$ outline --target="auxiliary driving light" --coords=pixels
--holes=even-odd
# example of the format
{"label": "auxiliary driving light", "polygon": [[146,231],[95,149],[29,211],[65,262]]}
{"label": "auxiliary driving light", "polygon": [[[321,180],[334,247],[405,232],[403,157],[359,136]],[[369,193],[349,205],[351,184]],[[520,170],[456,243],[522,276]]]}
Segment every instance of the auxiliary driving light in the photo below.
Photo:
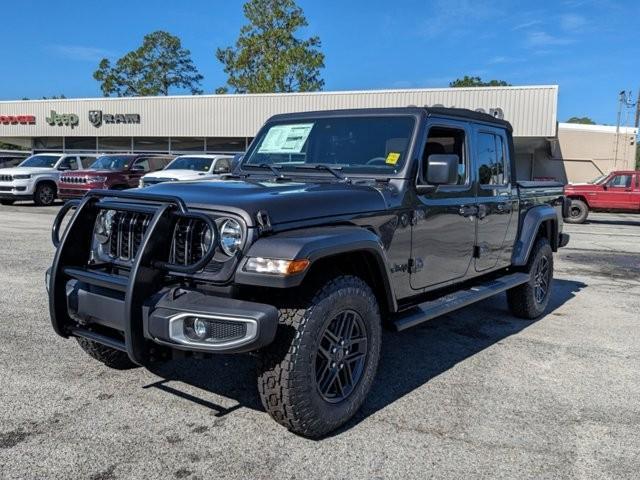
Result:
{"label": "auxiliary driving light", "polygon": [[196,318],[193,322],[193,331],[198,338],[199,339],[204,339],[207,333],[207,323],[206,321],[199,318]]}
{"label": "auxiliary driving light", "polygon": [[232,317],[217,315],[181,313],[172,317],[169,322],[169,338],[173,341],[180,344],[212,350],[248,343],[256,338],[258,327],[256,320],[250,318]]}

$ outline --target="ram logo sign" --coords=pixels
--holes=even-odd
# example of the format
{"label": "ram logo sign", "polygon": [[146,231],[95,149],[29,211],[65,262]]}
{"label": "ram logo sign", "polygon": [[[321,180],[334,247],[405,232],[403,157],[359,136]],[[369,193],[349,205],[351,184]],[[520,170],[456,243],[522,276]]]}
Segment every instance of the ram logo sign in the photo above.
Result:
{"label": "ram logo sign", "polygon": [[140,114],[108,114],[104,113],[100,110],[91,110],[88,114],[89,122],[95,127],[99,127],[103,124],[140,124]]}

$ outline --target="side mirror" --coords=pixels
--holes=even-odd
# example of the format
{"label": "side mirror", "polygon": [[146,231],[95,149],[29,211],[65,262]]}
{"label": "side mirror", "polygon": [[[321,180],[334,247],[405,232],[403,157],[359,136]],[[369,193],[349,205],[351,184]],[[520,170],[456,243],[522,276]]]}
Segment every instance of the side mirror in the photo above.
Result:
{"label": "side mirror", "polygon": [[70,166],[68,165],[62,165],[58,166],[57,170],[61,171],[65,171],[70,170]]}
{"label": "side mirror", "polygon": [[132,171],[140,172],[144,172],[145,171],[144,166],[140,165],[133,165],[131,168]]}
{"label": "side mirror", "polygon": [[429,185],[446,185],[457,184],[458,180],[458,174],[459,156],[455,154],[432,154],[427,158],[426,173],[426,180]]}
{"label": "side mirror", "polygon": [[214,166],[214,170],[213,173],[216,174],[223,174],[230,173],[231,169],[229,164],[224,162],[219,162]]}

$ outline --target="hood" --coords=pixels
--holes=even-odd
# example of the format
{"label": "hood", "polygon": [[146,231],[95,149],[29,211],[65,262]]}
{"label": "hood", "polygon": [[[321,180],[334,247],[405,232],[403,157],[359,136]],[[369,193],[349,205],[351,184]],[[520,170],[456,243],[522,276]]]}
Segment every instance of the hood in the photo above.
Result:
{"label": "hood", "polygon": [[196,180],[202,178],[209,178],[214,176],[211,173],[186,169],[171,169],[169,170],[165,170],[153,172],[146,175],[142,178],[176,178],[182,180],[189,180],[193,179]]}
{"label": "hood", "polygon": [[171,182],[162,183],[145,188],[144,193],[176,196],[182,198],[189,206],[208,207],[213,210],[219,209],[242,210],[255,222],[256,213],[261,210],[267,211],[272,225],[290,222],[302,221],[316,218],[358,214],[382,210],[387,207],[383,191],[370,185],[357,184],[316,182],[286,182],[230,180],[207,180],[209,181]]}
{"label": "hood", "polygon": [[64,176],[74,176],[87,177],[96,176],[115,175],[123,173],[122,171],[118,170],[105,170],[86,169],[84,170],[69,170],[64,172]]}
{"label": "hood", "polygon": [[592,192],[604,190],[603,189],[602,185],[598,185],[585,183],[584,184],[580,183],[574,184],[569,184],[564,187],[565,192]]}
{"label": "hood", "polygon": [[30,167],[16,167],[12,168],[6,168],[1,170],[2,175],[20,175],[29,174],[33,175],[40,174],[44,174],[59,173],[59,171],[54,168]]}

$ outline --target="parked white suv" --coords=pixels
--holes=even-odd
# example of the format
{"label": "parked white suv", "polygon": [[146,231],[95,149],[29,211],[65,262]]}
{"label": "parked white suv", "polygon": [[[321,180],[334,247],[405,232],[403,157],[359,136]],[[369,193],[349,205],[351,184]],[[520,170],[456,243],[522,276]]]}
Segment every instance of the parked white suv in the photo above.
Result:
{"label": "parked white suv", "polygon": [[57,194],[57,182],[62,171],[75,170],[86,168],[95,160],[95,155],[84,155],[53,153],[40,153],[28,157],[16,167],[3,169],[0,172],[0,204],[9,206],[18,200],[33,200],[37,205],[46,206],[53,204]]}
{"label": "parked white suv", "polygon": [[221,174],[230,173],[232,166],[233,156],[212,154],[190,154],[177,157],[162,170],[153,172],[143,176],[140,180],[139,186],[144,187],[155,184],[170,181],[200,180],[219,177]]}

